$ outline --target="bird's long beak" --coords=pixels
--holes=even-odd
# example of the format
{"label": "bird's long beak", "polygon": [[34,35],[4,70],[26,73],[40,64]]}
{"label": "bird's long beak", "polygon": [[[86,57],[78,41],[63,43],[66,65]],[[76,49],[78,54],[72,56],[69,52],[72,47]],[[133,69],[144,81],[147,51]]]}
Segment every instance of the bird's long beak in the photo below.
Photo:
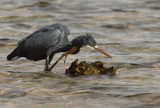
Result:
{"label": "bird's long beak", "polygon": [[112,56],[100,49],[96,46],[91,46],[97,51],[98,51],[107,56],[110,58],[114,59]]}

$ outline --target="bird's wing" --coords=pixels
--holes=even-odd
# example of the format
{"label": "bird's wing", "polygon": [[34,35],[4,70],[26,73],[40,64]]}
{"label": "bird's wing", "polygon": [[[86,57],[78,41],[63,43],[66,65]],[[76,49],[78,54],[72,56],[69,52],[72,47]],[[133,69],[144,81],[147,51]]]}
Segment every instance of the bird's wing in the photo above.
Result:
{"label": "bird's wing", "polygon": [[45,26],[47,27],[43,27],[38,30],[34,32],[28,36],[22,39],[18,42],[18,46],[22,44],[28,39],[32,37],[33,37],[41,32],[54,31],[56,28],[49,26]]}
{"label": "bird's wing", "polygon": [[56,45],[59,39],[60,34],[61,36],[62,31],[58,29],[52,28],[44,28],[42,29],[41,29],[33,33],[24,39],[19,42],[19,45],[23,44],[24,45],[23,48],[26,52],[30,52],[43,51],[48,49],[46,48],[49,48],[51,46]]}

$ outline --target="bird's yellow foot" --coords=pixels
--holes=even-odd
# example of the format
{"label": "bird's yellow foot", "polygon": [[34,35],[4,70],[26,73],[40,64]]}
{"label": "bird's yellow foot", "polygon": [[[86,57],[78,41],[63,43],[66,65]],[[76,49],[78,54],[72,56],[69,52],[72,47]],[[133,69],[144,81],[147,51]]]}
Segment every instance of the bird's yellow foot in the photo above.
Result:
{"label": "bird's yellow foot", "polygon": [[66,55],[65,58],[64,63],[66,63],[67,57]]}
{"label": "bird's yellow foot", "polygon": [[64,53],[65,58],[64,63],[66,63],[67,57],[68,55],[76,51],[77,49],[77,47],[73,46],[69,51],[65,52]]}

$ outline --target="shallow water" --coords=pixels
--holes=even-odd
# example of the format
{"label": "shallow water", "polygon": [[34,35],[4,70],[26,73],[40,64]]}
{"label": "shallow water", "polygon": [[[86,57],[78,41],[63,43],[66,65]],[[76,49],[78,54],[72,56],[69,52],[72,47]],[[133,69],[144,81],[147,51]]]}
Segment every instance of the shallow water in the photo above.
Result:
{"label": "shallow water", "polygon": [[[156,108],[160,107],[160,61],[160,0],[100,0],[102,1],[94,0],[48,0],[44,1],[36,0],[29,0],[25,1],[19,0],[1,0],[0,3],[0,77],[0,107],[5,108],[25,108],[23,107],[37,108],[99,108],[97,107],[106,108]],[[23,58],[12,62],[6,61],[6,57],[16,46],[18,41],[31,33],[40,27],[48,25],[54,23],[61,23],[67,25],[71,31],[70,39],[71,39],[79,35],[85,34],[86,30],[94,36],[99,46],[113,56],[115,60],[110,59],[97,52],[84,47],[79,54],[69,56],[66,64],[64,64],[62,60],[52,71],[47,73],[42,71],[44,67],[44,61],[32,62]],[[64,74],[66,68],[77,58],[81,61],[93,62],[99,60],[105,63],[106,66],[114,66],[118,67],[117,73],[116,77],[109,77],[105,75],[99,76],[90,76],[70,77]],[[55,60],[60,56],[57,54],[54,59]]]}

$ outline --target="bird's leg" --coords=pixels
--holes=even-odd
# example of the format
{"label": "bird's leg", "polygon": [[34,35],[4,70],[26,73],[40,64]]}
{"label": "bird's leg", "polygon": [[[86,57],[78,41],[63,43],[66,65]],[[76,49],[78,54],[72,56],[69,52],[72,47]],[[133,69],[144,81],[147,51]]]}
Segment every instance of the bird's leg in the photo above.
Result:
{"label": "bird's leg", "polygon": [[76,51],[77,49],[78,48],[74,46],[71,50],[68,51],[63,53],[58,59],[48,70],[51,71],[58,62],[65,56],[65,61],[63,62],[67,62],[66,61],[68,54],[70,54]]}
{"label": "bird's leg", "polygon": [[64,53],[59,57],[59,59],[47,70],[51,71],[58,62],[65,56]]}
{"label": "bird's leg", "polygon": [[48,67],[49,63],[49,57],[46,57],[45,63],[45,67],[44,71],[49,71]]}
{"label": "bird's leg", "polygon": [[53,58],[54,54],[52,52],[49,56],[49,64],[50,64]]}
{"label": "bird's leg", "polygon": [[65,58],[64,63],[66,62],[67,58],[68,55],[76,51],[77,49],[77,47],[73,46],[69,51],[65,52],[64,53]]}
{"label": "bird's leg", "polygon": [[69,55],[66,55],[65,58],[64,63],[66,63],[67,57]]}

